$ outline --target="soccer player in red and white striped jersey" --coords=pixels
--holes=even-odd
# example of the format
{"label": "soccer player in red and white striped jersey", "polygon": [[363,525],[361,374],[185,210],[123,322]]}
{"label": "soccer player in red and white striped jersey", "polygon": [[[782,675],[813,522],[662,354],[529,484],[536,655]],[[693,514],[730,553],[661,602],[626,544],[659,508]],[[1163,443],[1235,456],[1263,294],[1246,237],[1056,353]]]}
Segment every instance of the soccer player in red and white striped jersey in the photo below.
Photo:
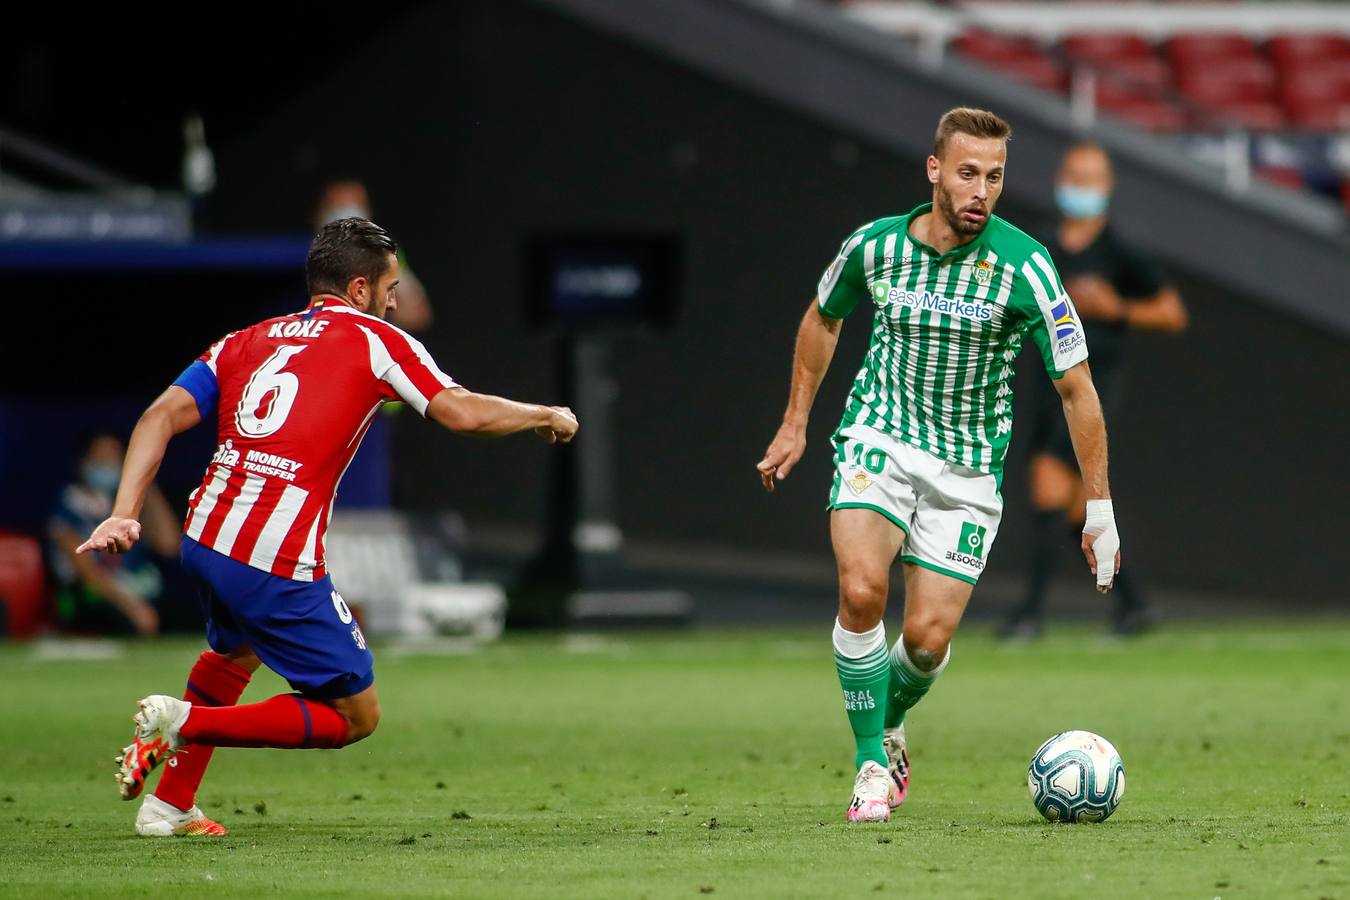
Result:
{"label": "soccer player in red and white striped jersey", "polygon": [[[307,309],[229,334],[211,346],[143,415],[131,437],[114,511],[77,551],[125,552],[140,538],[140,506],[172,436],[215,416],[219,445],[191,502],[183,534],[183,564],[198,584],[210,645],[191,671],[184,700],[157,694],[140,701],[135,738],[119,758],[118,785],[124,800],[139,796],[150,772],[170,755],[174,761],[138,813],[136,830],[145,835],[225,833],[195,806],[195,795],[214,746],[340,747],[370,735],[380,718],[371,656],[359,627],[326,572],[323,541],[341,477],[381,404],[398,398],[450,430],[495,437],[532,429],[549,443],[570,441],[578,426],[572,411],[469,392],[440,370],[420,342],[383,320],[394,305],[399,273],[396,245],[383,229],[365,219],[347,218],[324,225],[313,242],[306,263],[311,300]],[[235,705],[254,671],[265,663],[299,692],[248,705]]]}

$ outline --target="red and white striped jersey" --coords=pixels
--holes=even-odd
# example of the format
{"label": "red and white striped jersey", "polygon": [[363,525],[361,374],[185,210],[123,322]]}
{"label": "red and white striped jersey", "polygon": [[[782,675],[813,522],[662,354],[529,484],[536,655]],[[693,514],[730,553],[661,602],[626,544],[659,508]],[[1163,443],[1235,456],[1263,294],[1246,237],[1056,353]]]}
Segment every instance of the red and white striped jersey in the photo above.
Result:
{"label": "red and white striped jersey", "polygon": [[219,445],[200,486],[192,494],[184,532],[199,543],[249,566],[297,581],[312,581],[325,576],[324,540],[339,482],[379,407],[387,400],[402,399],[423,415],[434,395],[457,384],[440,370],[421,343],[390,323],[356,310],[335,298],[325,298],[296,314],[271,319],[226,336],[210,347],[176,383],[192,393],[205,413],[215,387]]}

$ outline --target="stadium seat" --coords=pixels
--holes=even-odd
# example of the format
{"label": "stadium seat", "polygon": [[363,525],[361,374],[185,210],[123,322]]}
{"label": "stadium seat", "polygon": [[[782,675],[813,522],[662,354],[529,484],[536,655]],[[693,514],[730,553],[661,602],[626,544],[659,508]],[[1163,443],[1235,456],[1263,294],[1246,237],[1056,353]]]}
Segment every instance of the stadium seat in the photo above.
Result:
{"label": "stadium seat", "polygon": [[1273,100],[1277,81],[1274,67],[1267,61],[1255,57],[1194,61],[1178,68],[1177,81],[1181,94],[1198,105],[1220,102],[1256,102]]}
{"label": "stadium seat", "polygon": [[1163,61],[1154,57],[1140,57],[1110,61],[1097,68],[1096,94],[1099,105],[1128,101],[1143,98],[1158,98],[1171,86],[1172,76],[1171,68]]}
{"label": "stadium seat", "polygon": [[1153,47],[1142,35],[1126,32],[1099,32],[1097,33],[1078,33],[1067,35],[1062,42],[1062,48],[1069,57],[1075,60],[1100,64],[1104,64],[1114,60],[1148,58],[1153,56]]}
{"label": "stadium seat", "polygon": [[1245,35],[1236,33],[1209,32],[1205,33],[1186,33],[1178,34],[1169,39],[1166,44],[1167,55],[1174,66],[1180,67],[1215,60],[1254,58],[1258,56],[1257,48],[1253,41]]}
{"label": "stadium seat", "polygon": [[1350,128],[1350,58],[1305,61],[1289,65],[1283,72],[1279,93],[1289,119],[1298,127],[1309,130],[1326,131]]}
{"label": "stadium seat", "polygon": [[1282,129],[1288,124],[1284,110],[1280,105],[1268,100],[1238,100],[1215,101],[1207,104],[1202,111],[1196,115],[1197,123],[1201,128],[1222,130],[1236,126],[1253,131],[1274,131]]}
{"label": "stadium seat", "polygon": [[41,543],[28,535],[12,532],[0,531],[0,602],[7,606],[8,630],[11,637],[29,637],[35,634],[44,616],[46,596],[46,584]]}
{"label": "stadium seat", "polygon": [[996,60],[1046,57],[1046,51],[1033,39],[1025,36],[997,34],[979,30],[970,30],[956,37],[952,42],[952,49],[964,56],[983,61],[991,62]]}
{"label": "stadium seat", "polygon": [[1048,91],[1063,92],[1068,88],[1068,73],[1065,66],[1049,58],[1006,59],[988,62],[988,66],[1013,77],[1022,82]]}
{"label": "stadium seat", "polygon": [[1350,37],[1331,34],[1305,33],[1276,35],[1269,40],[1267,47],[1269,55],[1280,68],[1305,62],[1330,59],[1350,59]]}
{"label": "stadium seat", "polygon": [[1290,123],[1296,128],[1307,131],[1322,132],[1350,131],[1350,98],[1337,101],[1286,101],[1285,108]]}
{"label": "stadium seat", "polygon": [[1185,112],[1176,105],[1165,100],[1142,97],[1125,97],[1125,98],[1101,102],[1098,107],[1102,115],[1124,120],[1138,127],[1157,132],[1173,132],[1183,130],[1189,125],[1189,119]]}
{"label": "stadium seat", "polygon": [[1029,37],[1001,35],[982,31],[969,31],[953,39],[952,46],[960,55],[985,67],[992,68],[1008,74],[1022,82],[1045,90],[1062,91],[1068,87],[1068,72],[1064,64],[1050,56],[1038,43]]}

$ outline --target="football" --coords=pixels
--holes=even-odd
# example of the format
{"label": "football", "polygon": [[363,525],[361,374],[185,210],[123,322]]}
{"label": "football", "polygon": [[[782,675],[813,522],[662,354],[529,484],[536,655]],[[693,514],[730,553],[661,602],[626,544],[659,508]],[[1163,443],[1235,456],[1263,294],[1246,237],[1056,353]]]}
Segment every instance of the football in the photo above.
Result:
{"label": "football", "polygon": [[1122,759],[1114,746],[1102,736],[1086,731],[1077,730],[1058,733],[1042,744],[1033,757],[1028,768],[1028,788],[1036,809],[1050,822],[1102,822],[1118,808],[1125,787],[1125,773]]}

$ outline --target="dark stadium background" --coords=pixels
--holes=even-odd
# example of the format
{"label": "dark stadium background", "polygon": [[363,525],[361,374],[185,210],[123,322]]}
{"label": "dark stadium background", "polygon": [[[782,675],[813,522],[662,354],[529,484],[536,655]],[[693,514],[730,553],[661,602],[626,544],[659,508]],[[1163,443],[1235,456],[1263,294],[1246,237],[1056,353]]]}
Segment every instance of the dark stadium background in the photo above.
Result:
{"label": "dark stadium background", "polygon": [[[220,181],[199,212],[198,233],[305,236],[315,194],[324,179],[354,174],[370,186],[377,220],[395,232],[431,294],[438,318],[425,341],[447,371],[471,388],[540,400],[558,399],[553,338],[525,327],[523,242],[543,232],[669,232],[684,242],[684,272],[674,328],[623,337],[617,344],[620,518],[629,539],[644,547],[714,546],[751,559],[761,551],[826,560],[827,438],[865,343],[865,317],[851,319],[813,417],[811,453],[784,490],[766,497],[752,469],[782,414],[794,327],[838,241],[859,223],[923,201],[922,156],[808,115],[560,11],[555,5],[504,0],[479,4],[382,3],[378,15],[313,12],[301,18],[250,7],[161,41],[128,17],[108,15],[79,36],[29,23],[32,39],[0,61],[0,119],[157,187],[177,183],[183,115],[202,112]],[[1249,261],[1211,255],[1163,261],[1191,307],[1191,330],[1180,339],[1133,338],[1125,416],[1111,423],[1113,488],[1127,554],[1160,590],[1256,599],[1269,610],[1344,605],[1348,595],[1341,565],[1350,420],[1342,393],[1350,368],[1345,332],[1243,294],[1222,274]],[[137,411],[216,336],[264,316],[280,298],[304,299],[299,270],[221,276],[0,270],[7,315],[0,343],[0,525],[37,530],[78,431],[95,420],[129,427]],[[527,547],[538,537],[546,496],[548,453],[525,439],[493,444],[457,440],[406,414],[397,418],[395,500],[400,507],[460,510],[474,535],[505,536],[502,546]],[[989,574],[1011,578],[1023,570],[1026,412],[1021,414],[1004,487],[1008,507]],[[1049,165],[1032,137],[1011,145],[1010,180],[1022,183],[998,211],[1018,224],[1050,213]],[[173,451],[164,478],[180,500],[196,478],[212,440],[201,429]],[[869,98],[878,118],[930,120],[932,96],[916,91]],[[1179,228],[1121,199],[1126,233]],[[1350,263],[1327,252],[1316,275],[1350,295]],[[1289,293],[1307,290],[1311,273],[1290,267]],[[1028,352],[1018,378],[1042,377]],[[104,65],[111,46],[124,64]]]}

